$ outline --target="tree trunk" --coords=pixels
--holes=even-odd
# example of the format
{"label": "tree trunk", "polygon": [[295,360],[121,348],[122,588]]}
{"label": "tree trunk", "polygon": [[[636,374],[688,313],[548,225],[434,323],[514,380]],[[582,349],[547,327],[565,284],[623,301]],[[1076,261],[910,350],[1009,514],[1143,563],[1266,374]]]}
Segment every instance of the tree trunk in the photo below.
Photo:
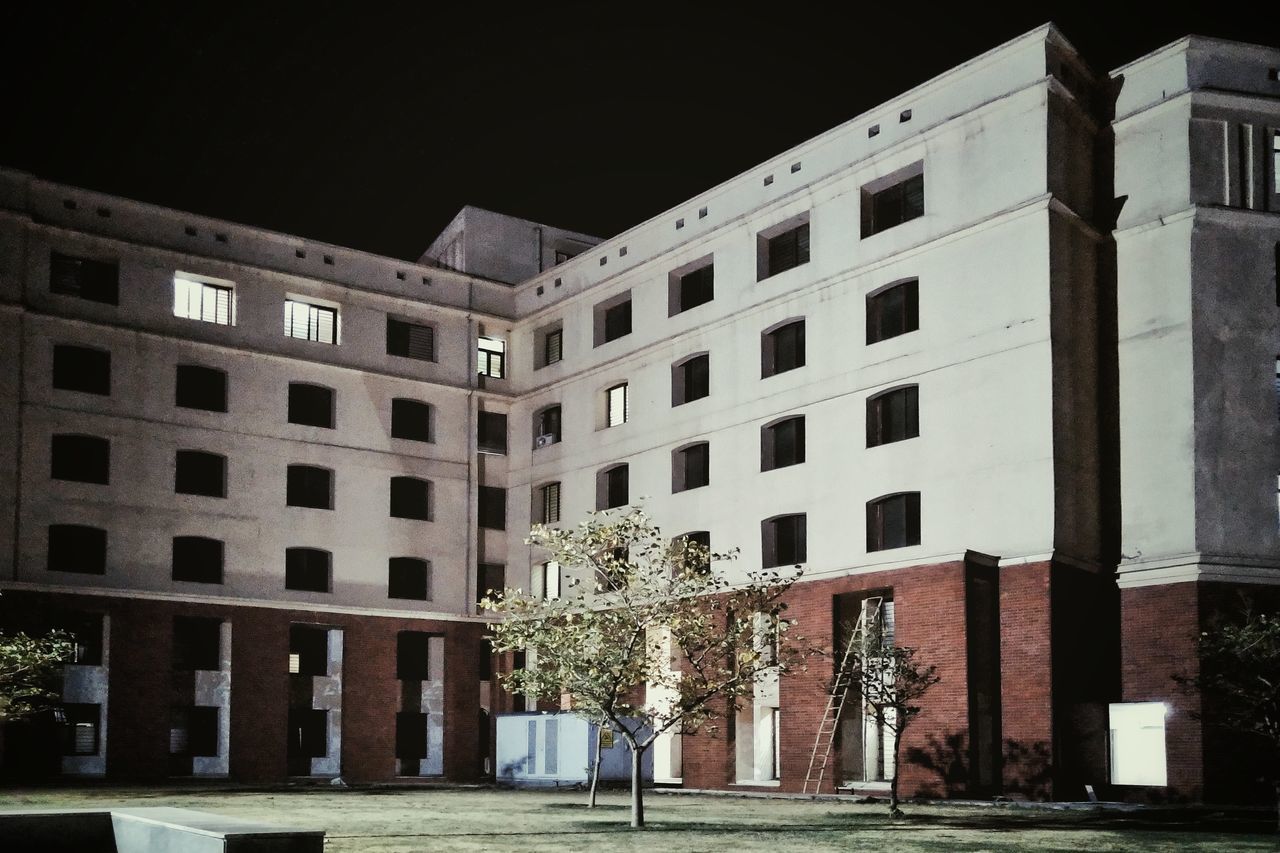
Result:
{"label": "tree trunk", "polygon": [[596,798],[599,775],[601,754],[601,743],[603,732],[603,727],[597,726],[597,737],[595,742],[594,757],[590,771],[591,775],[588,808],[594,808],[596,805]]}
{"label": "tree trunk", "polygon": [[644,810],[643,805],[642,782],[643,750],[632,745],[632,781],[631,828],[642,828],[644,824]]}
{"label": "tree trunk", "polygon": [[895,728],[893,732],[893,774],[890,784],[890,798],[889,809],[892,817],[900,817],[904,814],[899,807],[898,787],[900,774],[899,755],[899,749],[901,737],[901,731]]}

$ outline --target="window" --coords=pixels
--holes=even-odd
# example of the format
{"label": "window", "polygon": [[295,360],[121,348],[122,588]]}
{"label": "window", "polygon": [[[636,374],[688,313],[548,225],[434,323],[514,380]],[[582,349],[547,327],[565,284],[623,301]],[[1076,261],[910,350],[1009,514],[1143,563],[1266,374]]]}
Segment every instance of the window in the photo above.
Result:
{"label": "window", "polygon": [[672,493],[703,487],[709,484],[709,442],[700,442],[675,450],[672,456]]}
{"label": "window", "polygon": [[293,299],[285,299],[284,328],[286,336],[299,339],[329,344],[338,344],[338,311],[336,307],[330,307],[313,304]]}
{"label": "window", "polygon": [[431,681],[430,664],[430,643],[432,635],[424,632],[412,631],[400,631],[397,636],[396,679],[406,681]]}
{"label": "window", "polygon": [[629,466],[623,463],[601,471],[597,476],[597,509],[601,510],[624,506],[629,503]]}
{"label": "window", "polygon": [[392,437],[421,442],[433,442],[431,406],[425,402],[404,398],[394,398],[392,402],[391,431]]}
{"label": "window", "polygon": [[67,295],[105,304],[118,305],[119,271],[117,262],[75,257],[55,252],[50,253],[50,293]]}
{"label": "window", "polygon": [[549,561],[540,567],[542,576],[541,595],[544,600],[554,600],[559,598],[561,593],[561,565],[556,561]]}
{"label": "window", "polygon": [[907,386],[882,393],[867,399],[867,447],[873,447],[919,436],[918,409],[918,386]]}
{"label": "window", "polygon": [[66,524],[57,524],[48,526],[47,570],[51,571],[105,575],[107,543],[107,533],[103,529],[80,525]]}
{"label": "window", "polygon": [[810,228],[807,213],[765,231],[757,235],[757,280],[762,280],[808,263],[810,259]]}
{"label": "window", "polygon": [[805,462],[805,416],[796,416],[779,420],[764,426],[761,431],[761,472],[799,464]]}
{"label": "window", "polygon": [[224,543],[219,540],[197,536],[177,536],[172,539],[172,552],[171,575],[173,580],[177,581],[212,584],[223,584],[224,556]]}
{"label": "window", "polygon": [[686,543],[693,543],[700,546],[703,552],[703,559],[695,565],[689,565],[688,568],[701,572],[709,572],[711,563],[710,540],[710,535],[709,531],[692,531],[677,538],[684,540]]}
{"label": "window", "polygon": [[506,530],[506,492],[503,488],[488,486],[480,486],[478,500],[478,523],[481,528],[500,530]]}
{"label": "window", "polygon": [[478,421],[478,447],[480,451],[490,453],[507,454],[507,416],[503,413],[480,411]]}
{"label": "window", "polygon": [[492,593],[501,593],[505,588],[505,566],[501,564],[482,563],[478,566],[477,589],[477,603],[486,596]]}
{"label": "window", "polygon": [[1273,194],[1280,194],[1280,131],[1273,131],[1272,173],[1273,177]]}
{"label": "window", "polygon": [[193,450],[178,450],[175,455],[175,493],[197,495],[220,498],[225,498],[227,493],[226,458],[218,454]]}
{"label": "window", "polygon": [[548,406],[541,410],[533,417],[533,444],[534,448],[545,447],[560,442],[560,406]]}
{"label": "window", "polygon": [[538,369],[561,361],[563,357],[563,332],[562,323],[557,323],[535,330],[535,339],[534,368]]}
{"label": "window", "polygon": [[287,466],[287,487],[286,502],[287,506],[332,510],[334,506],[333,493],[333,474],[331,470],[315,466],[294,464]]}
{"label": "window", "polygon": [[406,476],[397,476],[390,479],[390,517],[419,520],[431,520],[430,488],[431,484],[429,480]]}
{"label": "window", "polygon": [[871,344],[917,330],[919,326],[918,297],[918,280],[914,279],[891,286],[867,296],[867,344]]}
{"label": "window", "polygon": [[539,486],[536,491],[536,501],[533,516],[538,523],[545,524],[553,524],[560,521],[560,499],[561,485],[558,481]]}
{"label": "window", "polygon": [[56,344],[53,349],[52,388],[110,396],[111,360],[109,351],[67,344]]}
{"label": "window", "polygon": [[99,754],[99,734],[101,723],[101,708],[99,704],[72,703],[63,703],[61,707],[64,715],[66,728],[65,733],[64,754],[70,756],[92,756]]}
{"label": "window", "polygon": [[218,724],[219,708],[202,706],[180,706],[170,708],[169,755],[192,757],[218,757]]}
{"label": "window", "polygon": [[216,412],[227,412],[227,374],[223,371],[212,368],[194,365],[178,365],[176,369],[175,388],[175,405],[179,407]]}
{"label": "window", "polygon": [[228,284],[219,284],[187,277],[180,273],[174,276],[174,316],[182,318],[223,325],[234,325],[234,289]]}
{"label": "window", "polygon": [[625,423],[629,418],[629,404],[628,383],[622,383],[607,389],[606,394],[606,427],[613,427]]}
{"label": "window", "polygon": [[596,347],[630,334],[632,329],[631,292],[628,290],[596,305],[594,309],[594,329],[593,342]]}
{"label": "window", "polygon": [[865,238],[920,217],[924,215],[924,191],[923,162],[919,161],[897,172],[864,186],[861,191],[862,219],[861,237]]}
{"label": "window", "polygon": [[331,555],[328,551],[304,547],[286,548],[286,565],[285,588],[291,590],[327,593],[331,591]]}
{"label": "window", "polygon": [[672,365],[672,406],[678,406],[709,396],[709,355],[704,353],[689,357]]}
{"label": "window", "polygon": [[805,321],[801,319],[784,323],[765,332],[762,337],[762,379],[805,366]]}
{"label": "window", "polygon": [[668,299],[669,317],[712,301],[714,297],[714,265],[707,259],[696,261],[692,269],[687,266],[671,273],[668,280]]}
{"label": "window", "polygon": [[172,668],[176,671],[216,671],[221,669],[221,620],[216,618],[207,618],[178,616],[173,619],[173,649]]}
{"label": "window", "polygon": [[388,598],[428,601],[431,597],[430,580],[430,563],[426,560],[409,557],[393,557],[388,560]]}
{"label": "window", "polygon": [[[289,643],[289,674],[308,676],[324,676],[328,674],[329,641],[328,630],[319,626],[294,624],[290,626]],[[326,552],[316,552],[322,554]]]}
{"label": "window", "polygon": [[110,442],[104,438],[82,435],[59,434],[51,437],[51,479],[104,485],[109,484],[110,456]]}
{"label": "window", "polygon": [[332,429],[334,427],[334,391],[327,387],[311,384],[290,382],[288,386],[288,423]]}
{"label": "window", "polygon": [[1137,702],[1109,704],[1111,779],[1112,784],[1124,785],[1166,786],[1167,782],[1165,721],[1167,709],[1163,702]]}
{"label": "window", "polygon": [[485,377],[501,379],[505,377],[505,352],[506,344],[504,340],[481,336],[478,340],[478,374]]}
{"label": "window", "polygon": [[806,527],[806,514],[793,514],[774,517],[762,522],[762,545],[763,567],[767,568],[799,564],[805,562],[807,558]]}
{"label": "window", "polygon": [[59,623],[74,636],[72,651],[67,663],[86,666],[100,666],[102,662],[104,626],[103,614],[99,613],[72,612],[65,614],[59,619]]}
{"label": "window", "polygon": [[920,496],[918,492],[910,492],[882,497],[867,503],[867,550],[871,552],[915,545],[919,545],[921,540],[920,525]]}
{"label": "window", "polygon": [[417,324],[388,317],[386,331],[386,352],[390,355],[431,362],[436,361],[435,344],[435,328],[429,325]]}

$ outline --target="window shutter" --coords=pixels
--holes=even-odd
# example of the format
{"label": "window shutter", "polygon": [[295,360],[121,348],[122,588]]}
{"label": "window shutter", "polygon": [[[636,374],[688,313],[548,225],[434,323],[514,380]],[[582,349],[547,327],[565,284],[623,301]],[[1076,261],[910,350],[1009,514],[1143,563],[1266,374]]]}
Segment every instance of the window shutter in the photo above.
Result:
{"label": "window shutter", "polygon": [[314,314],[314,321],[315,335],[312,340],[331,344],[336,342],[336,310],[317,306],[310,306]]}
{"label": "window shutter", "polygon": [[434,329],[429,326],[410,324],[406,324],[406,354],[411,358],[427,361],[435,361],[434,342]]}
{"label": "window shutter", "polygon": [[543,523],[554,523],[560,521],[560,482],[554,482],[543,487],[543,508],[542,517]]}
{"label": "window shutter", "polygon": [[796,244],[796,265],[808,263],[810,258],[810,227],[808,223],[804,223],[795,230]]}
{"label": "window shutter", "polygon": [[547,333],[545,340],[545,364],[552,364],[561,361],[562,357],[562,330],[557,329]]}

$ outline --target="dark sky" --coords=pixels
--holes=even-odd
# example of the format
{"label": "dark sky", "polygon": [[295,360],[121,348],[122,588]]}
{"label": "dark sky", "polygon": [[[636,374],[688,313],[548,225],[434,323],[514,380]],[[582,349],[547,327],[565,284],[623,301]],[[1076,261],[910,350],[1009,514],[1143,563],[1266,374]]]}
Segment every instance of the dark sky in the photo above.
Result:
{"label": "dark sky", "polygon": [[[940,4],[941,13],[917,3],[623,3],[502,5],[482,2],[381,4],[186,3],[156,5],[115,1],[83,5],[44,3],[18,21],[16,2],[0,21],[1,163],[71,184],[402,258],[415,259],[459,208],[467,203],[608,237],[1050,19],[1097,69],[1108,70],[1189,32],[1280,44],[1280,38],[1221,3],[1219,12],[1177,12],[1178,4],[1153,5],[1145,15],[1129,4],[1026,4],[1014,13],[981,3]],[[854,25],[832,14],[854,9]]]}

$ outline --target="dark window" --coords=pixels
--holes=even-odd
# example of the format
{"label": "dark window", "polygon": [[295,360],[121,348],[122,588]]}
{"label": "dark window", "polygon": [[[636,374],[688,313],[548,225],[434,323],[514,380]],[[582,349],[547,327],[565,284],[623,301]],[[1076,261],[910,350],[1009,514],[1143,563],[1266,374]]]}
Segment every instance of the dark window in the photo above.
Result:
{"label": "dark window", "polygon": [[289,590],[320,592],[331,592],[331,554],[324,550],[302,547],[286,548],[286,571],[285,588]]}
{"label": "dark window", "polygon": [[917,330],[919,326],[918,305],[918,280],[911,280],[885,289],[867,297],[867,344],[871,344]]}
{"label": "dark window", "polygon": [[709,355],[702,354],[687,359],[672,366],[672,405],[677,406],[709,396]]}
{"label": "dark window", "polygon": [[175,404],[180,407],[217,412],[227,412],[227,376],[225,372],[217,369],[193,365],[178,365],[176,369],[175,396]]}
{"label": "dark window", "polygon": [[75,612],[64,615],[58,623],[74,637],[72,651],[67,663],[88,666],[100,666],[102,662],[104,625],[102,614]]}
{"label": "dark window", "polygon": [[50,289],[52,293],[74,296],[83,299],[113,305],[118,304],[119,282],[118,263],[74,257],[52,252],[50,262]]}
{"label": "dark window", "polygon": [[435,332],[433,326],[412,323],[387,317],[387,354],[431,362],[436,361],[434,336]]}
{"label": "dark window", "polygon": [[427,757],[427,739],[428,715],[422,712],[398,711],[396,715],[395,748],[395,758],[403,760],[420,760]]}
{"label": "dark window", "polygon": [[110,396],[111,372],[111,359],[108,351],[66,344],[58,344],[53,347],[53,369],[52,386],[57,389],[68,390]]}
{"label": "dark window", "polygon": [[563,356],[563,330],[559,327],[546,332],[543,342],[543,365],[549,365],[561,361]]}
{"label": "dark window", "polygon": [[501,564],[481,563],[478,567],[477,590],[477,602],[491,593],[501,593],[505,587],[505,566]]}
{"label": "dark window", "polygon": [[290,626],[289,641],[289,673],[306,676],[325,676],[328,672],[328,630],[318,626],[295,624]]}
{"label": "dark window", "polygon": [[766,471],[803,463],[805,459],[805,420],[803,416],[796,416],[775,422],[762,428],[761,437],[761,470]]}
{"label": "dark window", "polygon": [[287,469],[287,506],[327,509],[333,509],[333,472],[328,469],[306,465],[289,465]]}
{"label": "dark window", "polygon": [[629,503],[629,472],[628,465],[623,464],[615,466],[604,471],[598,476],[597,508],[601,510],[624,506]]}
{"label": "dark window", "polygon": [[480,411],[478,422],[478,446],[481,451],[502,454],[507,453],[507,416],[501,413]]}
{"label": "dark window", "polygon": [[534,517],[538,523],[547,524],[553,524],[560,521],[560,498],[561,484],[557,481],[540,486],[537,491],[537,503],[535,507]]}
{"label": "dark window", "polygon": [[757,279],[762,280],[807,263],[810,259],[810,227],[807,221],[773,236],[759,235],[757,241]]}
{"label": "dark window", "polygon": [[704,442],[677,449],[673,455],[673,493],[701,487],[709,485],[709,443]]}
{"label": "dark window", "polygon": [[318,385],[291,382],[288,386],[288,423],[333,429],[334,425],[334,390]]}
{"label": "dark window", "polygon": [[106,439],[92,436],[63,434],[51,436],[51,477],[55,479],[104,485],[109,483],[110,442]]}
{"label": "dark window", "polygon": [[762,544],[763,566],[767,568],[797,564],[805,562],[807,558],[806,528],[806,514],[795,514],[776,517],[762,522]]}
{"label": "dark window", "polygon": [[917,437],[919,433],[918,412],[918,386],[910,386],[889,391],[867,399],[867,448]]}
{"label": "dark window", "polygon": [[594,330],[593,341],[595,347],[626,335],[632,331],[632,319],[630,290],[610,300],[596,305],[594,309]]}
{"label": "dark window", "polygon": [[170,755],[196,757],[214,757],[218,755],[218,721],[219,709],[215,707],[192,706],[171,707],[169,749]]}
{"label": "dark window", "polygon": [[83,756],[97,755],[99,751],[99,734],[101,722],[101,709],[99,704],[63,703],[61,707],[65,721],[64,755]]}
{"label": "dark window", "polygon": [[327,711],[307,708],[290,708],[288,712],[288,722],[289,740],[287,747],[287,764],[290,775],[310,775],[310,759],[326,757],[328,753],[328,742]]}
{"label": "dark window", "polygon": [[431,680],[430,669],[430,642],[432,635],[424,632],[410,631],[402,631],[397,634],[397,659],[396,676],[397,680],[418,681]]}
{"label": "dark window", "polygon": [[506,492],[504,488],[485,486],[480,486],[478,515],[480,527],[489,529],[506,530]]}
{"label": "dark window", "polygon": [[178,450],[175,457],[175,493],[198,495],[221,498],[226,498],[226,457],[217,454],[192,450]]}
{"label": "dark window", "polygon": [[712,301],[714,297],[714,267],[711,263],[680,275],[672,274],[671,290],[669,296],[669,314],[672,316]]}
{"label": "dark window", "polygon": [[173,619],[173,653],[172,668],[177,671],[190,671],[201,670],[216,671],[221,669],[221,620],[214,618],[186,617],[179,616]]}
{"label": "dark window", "polygon": [[493,654],[491,642],[487,639],[481,639],[478,644],[477,654],[478,658],[478,667],[481,682],[491,680],[492,674]]}
{"label": "dark window", "polygon": [[867,503],[867,551],[878,551],[920,544],[920,496],[917,491],[887,496]]}
{"label": "dark window", "polygon": [[430,586],[430,563],[426,560],[409,557],[392,557],[388,563],[388,598],[428,601],[431,597]]}
{"label": "dark window", "polygon": [[862,237],[867,237],[922,216],[924,212],[924,181],[921,163],[907,169],[916,173],[900,179],[881,189],[863,188],[862,193]]}
{"label": "dark window", "polygon": [[172,539],[172,579],[176,581],[216,584],[223,584],[224,554],[224,542],[215,539],[195,536],[179,536]]}
{"label": "dark window", "polygon": [[561,441],[561,408],[558,404],[543,409],[535,416],[535,447],[542,447]]}
{"label": "dark window", "polygon": [[431,520],[430,489],[430,481],[418,478],[405,476],[397,476],[390,479],[390,517],[420,520]]}
{"label": "dark window", "polygon": [[762,340],[762,379],[800,367],[805,366],[805,320],[797,320],[775,328],[765,333]]}
{"label": "dark window", "polygon": [[80,525],[58,524],[48,526],[47,569],[53,571],[105,575],[107,542],[107,533],[103,529]]}
{"label": "dark window", "polygon": [[432,429],[431,406],[424,402],[403,398],[394,398],[392,402],[392,414],[391,431],[392,437],[423,442],[432,442]]}

